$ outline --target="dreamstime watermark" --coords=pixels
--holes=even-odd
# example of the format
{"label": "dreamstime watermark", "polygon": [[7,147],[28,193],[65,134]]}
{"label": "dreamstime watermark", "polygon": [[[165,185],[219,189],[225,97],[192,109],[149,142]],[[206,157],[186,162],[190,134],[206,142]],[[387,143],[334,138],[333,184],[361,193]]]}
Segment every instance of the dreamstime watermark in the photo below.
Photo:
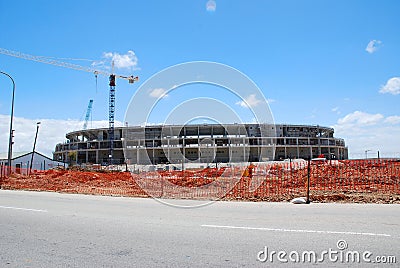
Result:
{"label": "dreamstime watermark", "polygon": [[392,264],[397,262],[396,256],[392,255],[385,255],[375,256],[372,252],[367,250],[362,252],[355,250],[348,250],[348,243],[344,240],[338,240],[335,249],[331,248],[319,252],[311,250],[301,251],[303,252],[293,251],[288,252],[283,250],[280,251],[270,250],[266,245],[263,250],[259,251],[257,255],[257,260],[260,262],[268,262],[272,263],[276,262],[285,263],[321,263],[325,262],[340,263],[361,263],[384,264]]}
{"label": "dreamstime watermark", "polygon": [[[125,114],[125,122],[131,126],[142,126],[124,129],[122,135],[122,143],[126,163],[150,167],[162,163],[170,168],[182,170],[191,165],[197,168],[217,167],[221,163],[234,165],[243,171],[250,165],[250,136],[255,135],[276,138],[276,130],[272,113],[267,100],[262,92],[250,78],[238,70],[223,64],[212,62],[199,61],[179,64],[165,69],[155,74],[141,85],[132,98]],[[155,172],[141,175],[135,179],[139,186],[149,195],[156,199],[164,197],[173,197],[196,198],[200,194],[207,203],[217,200],[226,195],[239,181],[241,176],[233,176],[230,169],[221,169],[222,173],[205,185],[186,187],[181,184],[175,184]],[[272,141],[269,148],[261,148],[259,154],[262,159],[274,159],[275,152]],[[245,124],[260,125],[257,128],[258,134],[250,133]],[[213,87],[212,96],[203,96],[201,88]],[[170,198],[161,202],[171,205],[182,206]],[[247,109],[253,118],[243,118],[242,110]],[[207,123],[197,123],[197,127],[191,128],[192,123],[207,121],[210,127],[207,131]],[[190,91],[192,86],[201,90],[195,91]],[[254,180],[253,184],[260,184],[263,182]],[[253,190],[260,185],[252,185]],[[157,122],[151,122],[155,117]],[[186,98],[181,97],[187,93]]]}

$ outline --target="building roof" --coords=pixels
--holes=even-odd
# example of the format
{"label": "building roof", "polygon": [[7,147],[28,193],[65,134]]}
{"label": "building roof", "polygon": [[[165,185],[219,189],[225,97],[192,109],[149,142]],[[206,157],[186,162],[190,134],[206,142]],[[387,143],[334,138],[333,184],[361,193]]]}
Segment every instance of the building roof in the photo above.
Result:
{"label": "building roof", "polygon": [[[12,156],[12,160],[31,154],[33,152],[13,152]],[[0,160],[7,160],[8,158],[8,154],[7,152],[3,152],[1,153],[0,154]],[[36,151],[35,150],[35,154],[39,155],[53,161],[54,160],[49,157],[44,155]]]}

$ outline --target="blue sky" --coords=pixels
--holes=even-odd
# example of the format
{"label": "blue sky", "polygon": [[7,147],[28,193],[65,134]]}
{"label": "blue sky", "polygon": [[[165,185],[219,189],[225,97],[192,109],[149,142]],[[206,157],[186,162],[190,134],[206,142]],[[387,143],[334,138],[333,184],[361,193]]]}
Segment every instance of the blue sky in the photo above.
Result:
{"label": "blue sky", "polygon": [[[209,61],[223,63],[241,71],[254,81],[268,100],[276,123],[309,124],[335,127],[336,136],[345,138],[354,157],[361,157],[366,149],[389,154],[400,154],[400,109],[398,104],[400,96],[400,35],[398,16],[400,2],[395,0],[371,1],[310,1],[270,1],[266,0],[252,1],[220,0],[164,1],[10,1],[0,0],[0,24],[1,30],[0,47],[33,55],[53,57],[77,64],[90,67],[93,62],[108,60],[105,53],[124,55],[131,51],[135,52],[134,66],[116,69],[117,73],[139,75],[140,81],[131,86],[125,80],[117,80],[116,120],[123,122],[125,112],[133,95],[143,82],[159,71],[176,64],[192,61]],[[39,143],[40,150],[51,153],[56,142],[62,142],[66,131],[80,128],[89,99],[94,99],[92,120],[98,125],[108,126],[108,77],[99,76],[97,82],[92,74],[12,57],[0,54],[0,70],[11,74],[17,83],[15,117],[22,122],[16,130],[16,147],[20,150],[30,150],[36,121],[43,121]],[[8,126],[7,117],[10,107],[10,83],[6,77],[0,77],[1,97],[0,101],[1,129],[0,152],[7,149]],[[180,94],[171,94],[162,101],[176,105],[177,98],[211,97],[218,98],[218,94],[208,87],[195,86],[196,90],[188,90]],[[240,114],[242,108],[235,98],[226,97],[221,93],[221,98],[232,104]],[[215,2],[215,10],[207,10],[207,4]],[[88,59],[93,61],[70,61],[65,58]],[[64,126],[56,129],[57,122]],[[154,119],[156,124],[162,117]]]}

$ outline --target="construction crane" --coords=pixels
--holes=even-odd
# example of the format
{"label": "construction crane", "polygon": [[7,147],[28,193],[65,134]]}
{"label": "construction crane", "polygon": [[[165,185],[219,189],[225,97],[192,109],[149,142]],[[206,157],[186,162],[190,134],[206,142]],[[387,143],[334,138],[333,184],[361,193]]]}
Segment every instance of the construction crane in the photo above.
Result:
{"label": "construction crane", "polygon": [[2,54],[27,60],[29,60],[57,66],[71,69],[93,73],[97,78],[97,75],[105,75],[109,77],[109,88],[110,86],[109,95],[109,127],[108,131],[109,147],[109,164],[113,164],[114,138],[114,129],[115,107],[115,94],[116,78],[128,80],[130,84],[140,79],[136,76],[124,76],[115,74],[113,68],[111,73],[101,70],[97,70],[93,68],[78,65],[64,62],[53,59],[47,57],[37,56],[32,55],[14,51],[2,48],[0,48],[0,54]]}
{"label": "construction crane", "polygon": [[91,114],[92,107],[93,101],[94,100],[90,99],[88,105],[87,109],[84,123],[83,128],[83,130],[86,130],[87,128],[89,118]]}

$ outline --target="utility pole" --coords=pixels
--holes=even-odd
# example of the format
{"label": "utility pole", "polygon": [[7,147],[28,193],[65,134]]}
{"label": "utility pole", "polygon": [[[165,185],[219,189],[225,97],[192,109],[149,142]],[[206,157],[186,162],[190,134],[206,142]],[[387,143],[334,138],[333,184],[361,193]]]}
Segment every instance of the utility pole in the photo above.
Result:
{"label": "utility pole", "polygon": [[4,72],[0,71],[0,73],[5,75],[9,77],[11,80],[13,85],[12,98],[11,106],[10,123],[9,137],[8,152],[8,174],[12,173],[11,172],[11,164],[12,152],[12,148],[13,140],[12,142],[13,134],[13,121],[14,105],[15,87],[15,83],[12,77],[8,74]]}
{"label": "utility pole", "polygon": [[39,128],[39,126],[41,122],[37,122],[37,126],[36,131],[34,142],[32,153],[30,165],[29,172],[29,174],[31,174],[33,162],[35,151],[35,150],[37,139]]}

